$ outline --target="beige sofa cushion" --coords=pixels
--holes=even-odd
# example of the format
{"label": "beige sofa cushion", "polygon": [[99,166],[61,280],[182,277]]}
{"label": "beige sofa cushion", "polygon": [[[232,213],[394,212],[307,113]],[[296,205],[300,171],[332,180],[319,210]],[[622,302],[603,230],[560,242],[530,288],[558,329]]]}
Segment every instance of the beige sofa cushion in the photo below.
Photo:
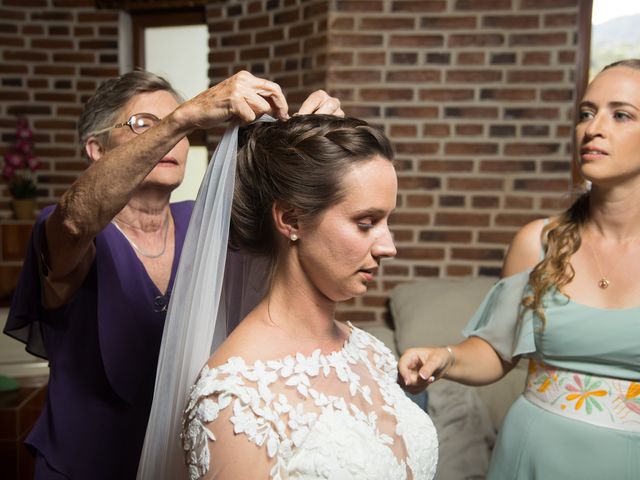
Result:
{"label": "beige sofa cushion", "polygon": [[480,398],[475,388],[448,381],[439,381],[428,387],[428,412],[435,425],[440,446],[436,480],[452,480],[483,479],[488,469],[492,447],[495,443],[496,433],[486,405]]}
{"label": "beige sofa cushion", "polygon": [[390,307],[396,331],[396,340],[399,352],[401,353],[412,347],[429,345],[436,346],[458,343],[464,338],[461,332],[497,279],[493,277],[462,277],[460,278],[431,278],[408,284],[403,284],[394,288],[390,295]]}

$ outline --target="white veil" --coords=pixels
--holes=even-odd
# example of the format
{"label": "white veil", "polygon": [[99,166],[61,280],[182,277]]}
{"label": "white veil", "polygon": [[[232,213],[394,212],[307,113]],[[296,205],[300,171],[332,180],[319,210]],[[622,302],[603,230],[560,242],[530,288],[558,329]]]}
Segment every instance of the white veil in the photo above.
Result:
{"label": "white veil", "polygon": [[237,324],[257,303],[263,293],[266,263],[261,260],[242,256],[228,250],[229,223],[233,196],[238,136],[238,125],[232,125],[225,133],[213,156],[200,189],[190,221],[183,248],[165,323],[157,370],[154,397],[137,475],[138,480],[180,479],[188,477],[180,437],[182,417],[190,389],[204,363]]}

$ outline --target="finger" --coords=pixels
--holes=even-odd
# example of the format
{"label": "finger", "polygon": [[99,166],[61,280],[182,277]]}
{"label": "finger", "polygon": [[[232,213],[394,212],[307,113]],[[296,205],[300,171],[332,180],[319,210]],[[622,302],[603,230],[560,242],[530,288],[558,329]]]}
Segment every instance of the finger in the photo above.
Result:
{"label": "finger", "polygon": [[314,112],[316,114],[322,114],[335,115],[335,111],[340,110],[340,101],[336,98],[332,97],[328,97],[326,100],[319,104]]}
{"label": "finger", "polygon": [[408,392],[415,394],[419,393],[423,391],[428,387],[430,383],[420,378],[415,370],[408,381],[406,381],[399,374],[398,378],[398,382],[403,389]]}
{"label": "finger", "polygon": [[272,97],[265,97],[271,106],[270,111],[273,116],[281,120],[286,120],[290,118],[288,112],[288,105],[283,109],[282,107],[275,104]]}
{"label": "finger", "polygon": [[429,360],[422,365],[418,372],[418,376],[424,381],[428,383],[432,383],[438,378],[437,374],[437,364],[433,360]]}
{"label": "finger", "polygon": [[416,383],[415,385],[407,385],[405,384],[401,381],[399,381],[400,386],[406,391],[412,394],[418,394],[424,391],[428,386],[429,385],[425,382]]}
{"label": "finger", "polygon": [[411,390],[424,388],[426,386],[426,382],[419,377],[416,370],[415,371],[405,376],[399,375],[400,379],[401,379],[400,383],[402,387],[406,390]]}
{"label": "finger", "polygon": [[275,117],[282,120],[285,120],[289,118],[288,109],[288,105],[286,101],[282,95],[273,95],[266,91],[261,91],[257,93],[262,97],[268,102],[270,106],[269,111],[263,113],[271,113]]}
{"label": "finger", "polygon": [[246,102],[240,102],[234,107],[233,112],[230,118],[235,118],[245,123],[251,123],[258,117],[254,111]]}
{"label": "finger", "polygon": [[238,106],[244,105],[251,110],[251,116],[254,117],[249,120],[248,118],[242,118],[248,121],[252,121],[261,116],[265,114],[273,113],[271,104],[262,96],[253,92],[249,92],[242,100],[243,101],[238,102]]}
{"label": "finger", "polygon": [[419,370],[420,365],[416,369],[414,357],[409,354],[405,353],[398,362],[398,372],[401,377],[406,384],[409,384],[416,370]]}
{"label": "finger", "polygon": [[431,374],[433,373],[431,369],[429,368],[422,368],[418,373],[418,375],[422,380],[427,381],[431,383],[435,380],[435,376]]}
{"label": "finger", "polygon": [[262,79],[257,79],[256,93],[268,100],[272,107],[272,111],[275,117],[282,119],[288,118],[288,104],[280,87],[277,83]]}
{"label": "finger", "polygon": [[309,95],[303,103],[297,113],[298,115],[310,114],[315,113],[319,106],[330,97],[325,91],[321,90],[317,90]]}
{"label": "finger", "polygon": [[410,350],[402,356],[398,363],[398,370],[407,385],[412,385],[420,381],[419,372],[423,364],[423,360],[418,351],[414,351]]}
{"label": "finger", "polygon": [[233,89],[240,93],[244,97],[254,97],[255,94],[263,99],[268,103],[269,107],[265,108],[263,102],[253,102],[252,107],[260,104],[260,109],[253,112],[258,116],[264,113],[269,113],[277,118],[284,119],[288,118],[288,105],[281,88],[277,83],[261,78],[257,77],[246,71],[241,71],[231,77],[230,81]]}

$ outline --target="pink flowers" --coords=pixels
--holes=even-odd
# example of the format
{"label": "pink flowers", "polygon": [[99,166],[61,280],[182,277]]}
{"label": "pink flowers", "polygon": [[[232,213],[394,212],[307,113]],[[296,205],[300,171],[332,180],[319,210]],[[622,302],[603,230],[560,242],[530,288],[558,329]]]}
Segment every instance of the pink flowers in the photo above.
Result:
{"label": "pink flowers", "polygon": [[29,127],[26,118],[21,118],[17,120],[16,133],[16,140],[14,146],[4,154],[4,166],[2,170],[2,175],[9,183],[9,190],[12,196],[17,199],[35,197],[37,193],[37,188],[34,181],[33,172],[39,168],[39,162],[33,153],[33,133]]}

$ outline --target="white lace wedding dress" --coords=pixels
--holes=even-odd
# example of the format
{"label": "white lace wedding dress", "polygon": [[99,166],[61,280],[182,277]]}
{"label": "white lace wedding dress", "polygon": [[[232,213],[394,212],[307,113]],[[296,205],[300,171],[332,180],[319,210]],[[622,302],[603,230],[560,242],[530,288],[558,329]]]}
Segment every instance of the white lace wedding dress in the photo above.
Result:
{"label": "white lace wedding dress", "polygon": [[241,357],[230,358],[224,365],[211,369],[205,366],[191,392],[183,422],[183,444],[191,478],[296,479],[378,479],[383,480],[432,479],[435,473],[438,451],[436,432],[430,417],[408,398],[396,383],[397,375],[395,358],[382,343],[367,333],[351,326],[350,337],[340,351],[325,355],[318,350],[309,356],[299,355],[247,365]]}

